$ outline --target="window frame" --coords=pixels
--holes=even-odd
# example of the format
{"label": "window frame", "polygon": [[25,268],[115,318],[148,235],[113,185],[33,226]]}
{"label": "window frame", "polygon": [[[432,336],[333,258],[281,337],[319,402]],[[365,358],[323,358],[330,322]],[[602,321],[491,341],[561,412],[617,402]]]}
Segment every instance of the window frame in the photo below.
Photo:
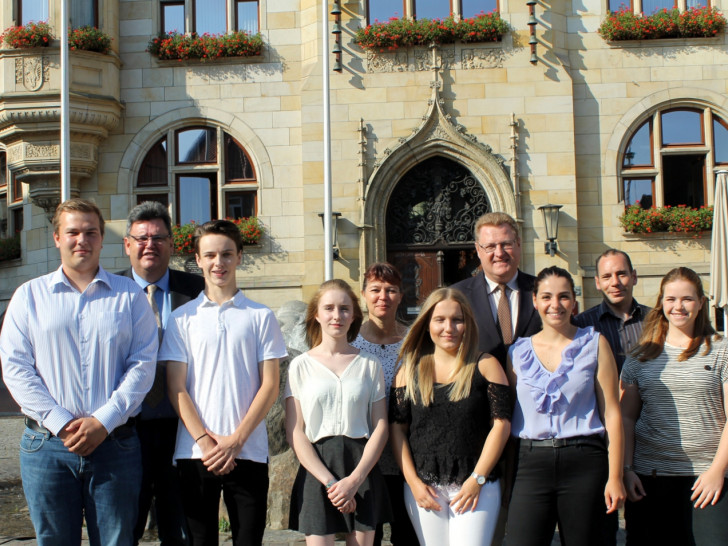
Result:
{"label": "window frame", "polygon": [[[93,12],[94,14],[93,19],[92,26],[99,29],[99,0],[89,0],[93,7]],[[82,27],[86,25],[77,25],[73,24],[71,28],[76,29]],[[73,17],[72,16],[72,9],[69,5],[69,18]],[[80,0],[69,0],[72,2]]]}
{"label": "window frame", "polygon": [[186,32],[186,8],[184,0],[170,0],[168,1],[164,0],[159,2],[160,10],[159,14],[160,20],[160,34],[168,34],[169,32],[173,32],[173,30],[169,31],[166,30],[165,13],[165,7],[170,6],[182,6],[183,10],[183,29],[176,29],[177,32],[183,34]]}
{"label": "window frame", "polygon": [[240,29],[240,23],[238,15],[238,5],[246,3],[252,3],[256,4],[256,12],[257,16],[256,23],[256,30],[253,34],[259,33],[261,20],[260,13],[260,0],[233,0],[233,9],[234,27],[234,31],[238,32],[245,29]]}
{"label": "window frame", "polygon": [[[649,111],[635,129],[625,134],[622,147],[617,157],[618,199],[626,207],[632,204],[626,202],[625,190],[626,182],[631,179],[653,179],[653,208],[666,206],[665,197],[668,189],[665,184],[672,181],[666,173],[665,159],[683,155],[687,161],[690,156],[700,156],[702,164],[702,180],[690,178],[694,183],[702,186],[703,201],[695,206],[712,205],[714,198],[714,185],[711,181],[719,170],[724,169],[728,162],[718,163],[715,159],[716,148],[714,132],[714,122],[718,123],[728,131],[728,119],[711,107],[698,104],[664,104]],[[662,121],[663,114],[676,111],[689,111],[699,114],[700,135],[703,140],[703,144],[689,143],[678,143],[664,144]],[[624,166],[625,156],[635,135],[646,123],[650,123],[650,142],[653,165],[634,165],[630,167]]]}
{"label": "window frame", "polygon": [[[17,5],[18,11],[17,18],[19,25],[24,25],[32,21],[34,22],[43,21],[43,19],[36,20],[32,20],[25,21],[23,15],[23,0],[18,0]],[[45,2],[48,14],[46,21],[51,18],[50,0],[44,0]]]}
{"label": "window frame", "polygon": [[[393,13],[400,12],[400,18],[410,17],[409,18],[417,19],[417,0],[412,0],[411,3],[406,0],[402,0],[401,5],[402,3],[401,11],[395,9]],[[462,17],[463,11],[462,0],[449,0],[450,8],[449,13],[460,16]],[[366,0],[366,16],[367,24],[371,25],[375,22],[371,15],[372,10],[371,5],[374,0]],[[494,0],[495,4],[495,11],[500,13],[500,0]],[[386,0],[377,0],[385,4],[395,3],[393,2],[386,2]],[[379,23],[386,22],[381,20],[380,19]],[[485,9],[481,11],[488,13]]]}

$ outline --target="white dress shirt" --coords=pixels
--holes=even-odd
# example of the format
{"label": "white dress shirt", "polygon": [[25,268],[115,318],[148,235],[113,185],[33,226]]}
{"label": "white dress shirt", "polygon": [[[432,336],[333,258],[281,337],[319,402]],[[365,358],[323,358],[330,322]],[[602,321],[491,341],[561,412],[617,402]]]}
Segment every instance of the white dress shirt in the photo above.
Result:
{"label": "white dress shirt", "polygon": [[132,279],[107,273],[101,266],[93,281],[81,293],[70,284],[61,267],[54,272],[27,282],[18,288],[8,307],[0,340],[0,355],[5,383],[24,414],[39,422],[56,435],[71,419],[92,416],[98,419],[109,433],[135,415],[154,379],[158,344],[156,321],[145,295]]}

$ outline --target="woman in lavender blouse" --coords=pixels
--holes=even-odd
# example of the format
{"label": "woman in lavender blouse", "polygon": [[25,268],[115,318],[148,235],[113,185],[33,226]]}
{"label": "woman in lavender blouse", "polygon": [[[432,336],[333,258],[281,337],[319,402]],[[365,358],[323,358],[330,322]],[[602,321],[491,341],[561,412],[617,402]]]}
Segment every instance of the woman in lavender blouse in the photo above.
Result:
{"label": "woman in lavender blouse", "polygon": [[519,439],[517,470],[510,504],[507,537],[508,544],[516,546],[550,545],[558,521],[562,545],[600,544],[604,513],[614,512],[623,504],[626,494],[622,481],[623,433],[619,402],[616,364],[607,341],[591,328],[577,328],[570,321],[575,305],[574,283],[568,272],[558,267],[550,267],[541,271],[535,282],[533,301],[543,323],[542,331],[529,338],[521,338],[509,349],[508,368],[509,381],[516,394],[511,434]]}

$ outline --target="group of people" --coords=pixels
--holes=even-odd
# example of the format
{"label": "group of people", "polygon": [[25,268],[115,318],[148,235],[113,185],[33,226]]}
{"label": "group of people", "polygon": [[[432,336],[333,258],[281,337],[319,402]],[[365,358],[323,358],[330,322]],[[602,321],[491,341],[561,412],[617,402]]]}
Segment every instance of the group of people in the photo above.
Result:
{"label": "group of people", "polygon": [[[474,236],[483,272],[450,287],[433,290],[408,328],[396,319],[402,296],[402,277],[390,263],[375,263],[366,270],[361,295],[366,307],[366,321],[358,296],[344,280],[325,281],[308,304],[305,321],[308,350],[291,361],[284,393],[287,438],[301,464],[291,493],[290,526],[305,533],[308,545],[333,545],[336,533],[345,533],[347,544],[381,544],[383,523],[390,522],[392,545],[504,544],[549,545],[558,524],[562,545],[616,544],[617,511],[626,500],[627,544],[721,544],[728,541],[728,508],[724,486],[728,462],[726,342],[712,330],[700,277],[687,267],[674,268],[663,278],[654,308],[638,304],[632,294],[638,277],[626,253],[610,249],[597,258],[595,282],[604,302],[577,315],[574,282],[566,270],[550,266],[534,277],[519,270],[522,244],[516,222],[504,213],[488,213],[476,221]],[[265,417],[278,395],[279,361],[288,355],[272,311],[246,298],[235,284],[235,269],[242,259],[242,242],[236,225],[221,219],[197,226],[194,253],[203,278],[168,269],[172,249],[171,222],[165,207],[148,201],[130,211],[124,242],[132,267],[114,276],[99,265],[105,223],[97,206],[76,198],[59,205],[52,225],[62,264],[57,271],[21,285],[9,304],[0,340],[3,379],[27,418],[20,448],[23,485],[39,545],[78,545],[84,517],[92,545],[138,544],[153,500],[161,544],[217,545],[219,494],[227,503],[234,544],[261,544],[264,529],[268,483]]]}

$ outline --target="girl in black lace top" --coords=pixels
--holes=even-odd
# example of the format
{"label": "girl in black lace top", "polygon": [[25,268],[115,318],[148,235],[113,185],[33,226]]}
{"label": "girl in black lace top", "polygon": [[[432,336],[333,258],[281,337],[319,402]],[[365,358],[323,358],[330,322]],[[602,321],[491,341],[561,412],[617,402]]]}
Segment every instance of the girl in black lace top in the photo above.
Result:
{"label": "girl in black lace top", "polygon": [[432,292],[405,339],[400,353],[401,367],[396,377],[390,400],[390,439],[395,457],[405,476],[405,501],[421,545],[490,545],[500,506],[500,487],[495,468],[510,433],[511,403],[506,376],[498,361],[489,355],[478,356],[477,328],[469,304],[458,290],[443,288]]}

